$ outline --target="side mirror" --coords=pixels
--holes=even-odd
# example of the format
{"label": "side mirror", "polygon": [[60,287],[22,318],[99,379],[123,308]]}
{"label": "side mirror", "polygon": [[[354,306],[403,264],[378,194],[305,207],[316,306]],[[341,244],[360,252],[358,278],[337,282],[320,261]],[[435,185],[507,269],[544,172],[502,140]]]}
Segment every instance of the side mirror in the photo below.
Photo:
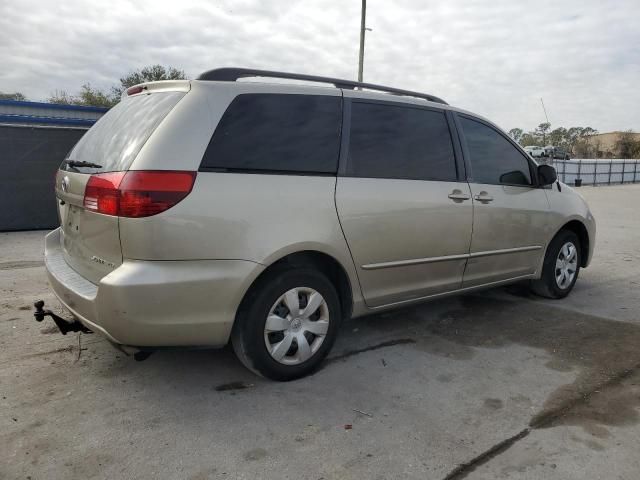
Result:
{"label": "side mirror", "polygon": [[538,174],[539,183],[543,186],[551,185],[557,181],[557,174],[555,168],[547,164],[543,164],[538,166],[537,172]]}

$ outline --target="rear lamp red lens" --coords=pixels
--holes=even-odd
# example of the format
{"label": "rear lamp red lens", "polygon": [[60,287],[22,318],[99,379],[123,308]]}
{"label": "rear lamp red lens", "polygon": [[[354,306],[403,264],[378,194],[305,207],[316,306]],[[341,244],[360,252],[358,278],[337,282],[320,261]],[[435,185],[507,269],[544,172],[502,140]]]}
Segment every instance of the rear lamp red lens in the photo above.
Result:
{"label": "rear lamp red lens", "polygon": [[110,173],[95,174],[90,177],[85,188],[84,201],[84,206],[86,209],[109,215],[118,215],[119,195],[119,186],[126,172],[108,172]]}
{"label": "rear lamp red lens", "polygon": [[133,95],[140,93],[144,90],[144,87],[140,86],[134,86],[130,87],[126,90],[128,96]]}
{"label": "rear lamp red lens", "polygon": [[165,211],[174,206],[183,199],[191,192],[196,176],[196,172],[182,171],[130,171],[126,172],[112,172],[92,175],[85,188],[84,205],[86,209],[108,215],[135,218],[152,216]]}

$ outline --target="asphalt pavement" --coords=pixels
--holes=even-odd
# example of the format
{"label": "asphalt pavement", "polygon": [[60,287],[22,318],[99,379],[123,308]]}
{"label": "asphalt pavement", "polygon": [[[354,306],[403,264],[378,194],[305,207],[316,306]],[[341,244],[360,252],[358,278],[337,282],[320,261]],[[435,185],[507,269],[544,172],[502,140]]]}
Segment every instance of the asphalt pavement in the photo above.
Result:
{"label": "asphalt pavement", "polygon": [[344,323],[338,343],[321,369],[312,376],[290,383],[275,383],[256,377],[241,366],[230,350],[162,351],[139,363],[117,351],[97,335],[59,335],[50,319],[40,324],[32,320],[31,305],[37,297],[56,305],[47,285],[42,258],[43,232],[0,233],[0,478],[61,479],[346,479],[623,479],[634,480],[640,477],[640,314],[640,185],[579,188],[590,204],[599,228],[593,265],[582,271],[572,296],[559,302],[532,297],[522,285],[437,301]]}

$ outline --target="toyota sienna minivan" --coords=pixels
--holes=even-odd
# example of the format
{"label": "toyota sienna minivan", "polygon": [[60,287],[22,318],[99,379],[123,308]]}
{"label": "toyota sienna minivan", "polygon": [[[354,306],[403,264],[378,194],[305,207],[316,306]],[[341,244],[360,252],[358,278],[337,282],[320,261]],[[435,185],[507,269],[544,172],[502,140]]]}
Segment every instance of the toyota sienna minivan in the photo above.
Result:
{"label": "toyota sienna minivan", "polygon": [[[431,95],[345,80],[284,73],[231,68],[207,71],[192,81],[160,81],[135,86],[81,138],[61,165],[54,182],[61,226],[46,236],[45,263],[53,292],[75,319],[66,321],[37,305],[36,318],[52,315],[61,328],[96,332],[127,351],[150,352],[162,346],[221,347],[230,342],[241,361],[252,371],[275,380],[290,380],[311,372],[328,354],[345,319],[445,296],[527,280],[536,294],[559,299],[571,292],[580,272],[592,259],[596,223],[586,203],[573,189],[557,181],[553,167],[539,165],[493,123]],[[243,82],[246,77],[278,78],[280,83]]]}

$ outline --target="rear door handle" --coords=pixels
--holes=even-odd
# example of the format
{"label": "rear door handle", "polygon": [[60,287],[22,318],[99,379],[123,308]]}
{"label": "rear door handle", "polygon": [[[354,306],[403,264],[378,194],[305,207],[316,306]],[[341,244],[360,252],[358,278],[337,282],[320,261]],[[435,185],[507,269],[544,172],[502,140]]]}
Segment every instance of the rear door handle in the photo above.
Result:
{"label": "rear door handle", "polygon": [[461,190],[457,189],[454,189],[448,196],[448,198],[453,200],[458,203],[470,199],[470,195],[464,194]]}
{"label": "rear door handle", "polygon": [[481,191],[479,195],[474,196],[474,199],[482,203],[487,203],[492,202],[494,198],[490,196],[487,192],[483,191]]}

